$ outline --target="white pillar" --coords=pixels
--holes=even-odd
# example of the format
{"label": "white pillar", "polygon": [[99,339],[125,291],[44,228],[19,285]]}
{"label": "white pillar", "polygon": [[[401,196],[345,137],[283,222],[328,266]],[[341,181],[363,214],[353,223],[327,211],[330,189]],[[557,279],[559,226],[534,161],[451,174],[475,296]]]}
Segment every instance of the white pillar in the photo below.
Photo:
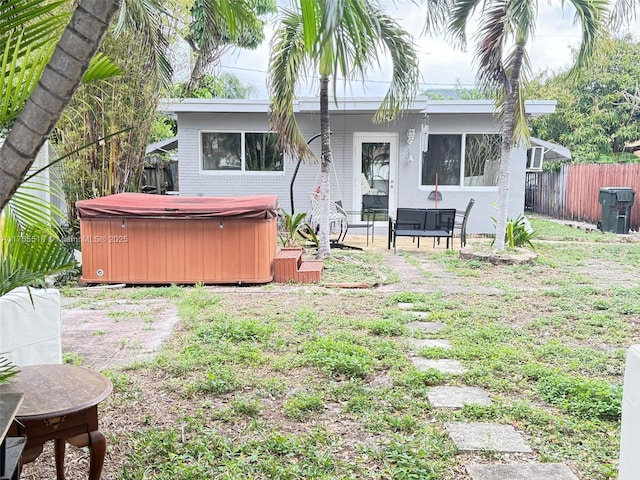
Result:
{"label": "white pillar", "polygon": [[637,480],[640,470],[640,353],[640,345],[634,345],[628,350],[627,355],[624,382],[624,388],[622,406],[621,441],[619,469],[619,480]]}

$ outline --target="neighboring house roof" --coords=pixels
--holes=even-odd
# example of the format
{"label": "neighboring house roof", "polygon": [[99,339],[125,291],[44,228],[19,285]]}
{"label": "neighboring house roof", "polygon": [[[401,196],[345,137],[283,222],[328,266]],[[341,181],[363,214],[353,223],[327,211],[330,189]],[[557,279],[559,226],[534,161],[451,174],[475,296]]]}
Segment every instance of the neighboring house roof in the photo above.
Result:
{"label": "neighboring house roof", "polygon": [[[212,99],[201,99],[186,98],[182,99],[162,99],[159,109],[168,113],[208,113],[212,112],[223,113],[269,113],[271,103],[267,100],[225,99],[216,98]],[[491,100],[431,100],[426,97],[416,97],[410,107],[404,111],[427,114],[496,114],[495,102]],[[330,111],[354,113],[375,112],[379,107],[384,98],[368,98],[355,97],[328,101]],[[525,102],[526,113],[531,116],[538,116],[555,112],[556,101],[542,100],[530,100]],[[299,98],[294,105],[294,113],[316,113],[319,108],[319,99],[315,97]]]}
{"label": "neighboring house roof", "polygon": [[638,155],[638,151],[640,148],[640,140],[636,140],[636,141],[626,143],[625,145],[625,149],[632,151],[634,154]]}
{"label": "neighboring house roof", "polygon": [[165,153],[169,152],[178,148],[178,137],[174,136],[160,141],[149,144],[146,148],[145,154],[148,155],[156,153]]}
{"label": "neighboring house roof", "polygon": [[536,138],[532,137],[530,139],[531,146],[535,147],[536,146],[544,148],[544,160],[553,160],[570,159],[572,158],[570,150],[566,147]]}

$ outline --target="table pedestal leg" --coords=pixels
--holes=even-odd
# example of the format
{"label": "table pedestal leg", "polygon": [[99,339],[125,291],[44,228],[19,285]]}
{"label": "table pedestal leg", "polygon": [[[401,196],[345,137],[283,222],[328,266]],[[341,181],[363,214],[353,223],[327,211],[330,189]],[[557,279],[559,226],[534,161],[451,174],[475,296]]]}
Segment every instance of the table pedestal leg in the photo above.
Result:
{"label": "table pedestal leg", "polygon": [[106,451],[106,438],[100,431],[94,431],[89,433],[90,441],[89,447],[91,452],[89,480],[100,480],[101,472],[103,467]]}
{"label": "table pedestal leg", "polygon": [[55,458],[56,476],[57,480],[65,480],[64,463],[66,447],[66,443],[65,439],[54,439],[54,452]]}

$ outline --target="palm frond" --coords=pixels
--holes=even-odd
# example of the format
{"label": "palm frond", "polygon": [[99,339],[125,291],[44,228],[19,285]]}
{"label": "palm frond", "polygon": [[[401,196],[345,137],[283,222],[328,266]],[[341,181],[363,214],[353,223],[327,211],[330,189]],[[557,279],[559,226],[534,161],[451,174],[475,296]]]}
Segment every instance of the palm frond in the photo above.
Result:
{"label": "palm frond", "polygon": [[609,18],[609,3],[605,0],[570,0],[576,11],[574,23],[580,24],[581,30],[581,41],[576,58],[575,62],[569,72],[569,76],[577,76],[580,70],[588,66],[595,53],[601,39],[608,38],[606,26]]}
{"label": "palm frond", "polygon": [[[33,91],[52,52],[52,48],[41,48],[34,52],[28,47],[24,48],[23,31],[16,34],[9,33],[2,56],[0,80],[3,84],[3,90],[0,99],[0,126],[4,127],[17,117],[26,101]],[[14,40],[13,35],[19,37]]]}
{"label": "palm frond", "polygon": [[394,120],[402,110],[409,107],[416,94],[420,76],[416,51],[412,38],[393,20],[380,12],[379,18],[381,29],[381,37],[392,60],[393,68],[391,83],[387,93],[374,117],[374,121],[378,122]]}
{"label": "palm frond", "polygon": [[484,13],[482,20],[483,25],[477,33],[476,61],[478,62],[478,71],[477,75],[479,84],[491,88],[504,88],[508,89],[507,76],[503,63],[503,53],[504,47],[508,40],[508,31],[507,27],[508,23],[508,3],[502,0],[491,5]]}
{"label": "palm frond", "polygon": [[0,50],[4,50],[6,41],[11,33],[15,34],[24,31],[23,43],[33,49],[44,46],[59,36],[70,17],[70,11],[58,7],[68,3],[67,0],[48,2],[41,0],[8,0],[0,3]]}
{"label": "palm frond", "polygon": [[466,48],[467,42],[467,36],[466,32],[470,19],[478,5],[484,3],[480,0],[453,0],[450,9],[449,22],[447,26],[447,34],[455,46],[462,49]]}
{"label": "palm frond", "polygon": [[95,81],[102,80],[123,74],[119,67],[103,54],[98,53],[93,58],[88,69],[83,78],[83,82],[87,83]]}
{"label": "palm frond", "polygon": [[126,31],[133,31],[151,55],[151,61],[155,64],[158,78],[162,85],[168,86],[171,82],[173,71],[167,56],[169,43],[163,32],[161,21],[162,17],[170,15],[160,0],[123,0],[113,34],[117,36]]}
{"label": "palm frond", "polygon": [[67,270],[76,264],[75,258],[60,239],[55,216],[64,215],[47,201],[40,198],[32,192],[46,189],[32,182],[22,186],[2,212],[2,223],[0,227],[0,296],[17,287],[44,282],[45,276]]}
{"label": "palm frond", "polygon": [[615,0],[611,9],[610,22],[611,20],[612,31],[618,31],[621,26],[630,20],[637,18],[637,4],[636,0]]}
{"label": "palm frond", "polygon": [[286,154],[306,159],[314,159],[314,155],[308,147],[296,120],[294,113],[295,89],[300,76],[304,69],[307,53],[304,41],[303,23],[301,15],[293,11],[285,10],[283,14],[281,27],[275,32],[271,45],[271,58],[269,68],[268,82],[271,100],[271,121],[272,129],[277,132],[279,145]]}
{"label": "palm frond", "polygon": [[15,365],[9,361],[4,357],[2,357],[2,352],[0,352],[0,384],[7,383],[15,376],[19,373],[19,369]]}
{"label": "palm frond", "polygon": [[[300,14],[301,30],[303,37],[303,43],[306,51],[312,52],[317,43],[324,43],[324,39],[318,42],[318,36],[319,32],[327,32],[332,31],[334,27],[333,22],[335,18],[334,15],[326,15],[320,19],[319,2],[312,0],[301,0],[300,5]],[[339,11],[337,4],[342,0],[327,0],[327,7],[333,12]],[[318,27],[319,21],[321,25],[319,30]]]}
{"label": "palm frond", "polygon": [[423,11],[425,18],[422,34],[428,34],[439,33],[447,24],[449,18],[449,14],[454,7],[454,0],[428,0],[425,2],[420,2],[425,5],[425,9]]}

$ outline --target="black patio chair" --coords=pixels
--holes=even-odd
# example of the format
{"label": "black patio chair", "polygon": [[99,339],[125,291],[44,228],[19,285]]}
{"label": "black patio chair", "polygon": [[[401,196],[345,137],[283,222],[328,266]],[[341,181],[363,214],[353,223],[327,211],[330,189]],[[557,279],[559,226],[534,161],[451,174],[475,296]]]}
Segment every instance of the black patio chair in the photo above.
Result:
{"label": "black patio chair", "polygon": [[475,202],[475,199],[471,198],[468,203],[464,211],[457,211],[455,221],[454,227],[454,231],[458,230],[460,232],[461,246],[462,247],[466,246],[466,227],[469,215],[472,208]]}

